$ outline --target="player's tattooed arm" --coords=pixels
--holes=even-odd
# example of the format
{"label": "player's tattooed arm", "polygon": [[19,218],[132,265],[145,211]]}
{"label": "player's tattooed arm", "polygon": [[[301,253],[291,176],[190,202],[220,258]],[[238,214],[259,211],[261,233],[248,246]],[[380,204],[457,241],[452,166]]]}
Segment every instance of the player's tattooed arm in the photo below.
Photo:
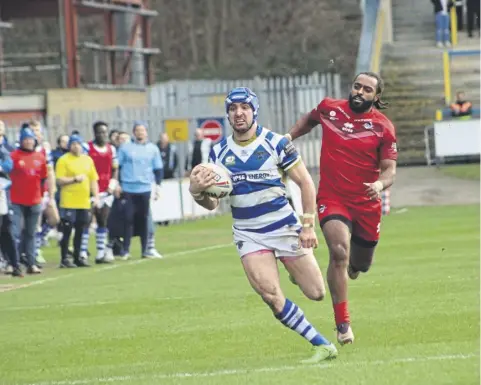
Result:
{"label": "player's tattooed arm", "polygon": [[289,140],[293,140],[310,132],[313,128],[319,124],[319,122],[313,119],[310,113],[302,116],[294,125],[286,136]]}

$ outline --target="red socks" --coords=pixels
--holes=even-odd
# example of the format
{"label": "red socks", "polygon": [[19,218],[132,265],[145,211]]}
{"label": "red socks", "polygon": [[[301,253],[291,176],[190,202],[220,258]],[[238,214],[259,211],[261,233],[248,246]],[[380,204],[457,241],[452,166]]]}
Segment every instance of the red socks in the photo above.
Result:
{"label": "red socks", "polygon": [[343,323],[350,323],[350,320],[348,308],[348,303],[349,302],[345,301],[337,304],[333,304],[335,319],[336,325],[339,325]]}

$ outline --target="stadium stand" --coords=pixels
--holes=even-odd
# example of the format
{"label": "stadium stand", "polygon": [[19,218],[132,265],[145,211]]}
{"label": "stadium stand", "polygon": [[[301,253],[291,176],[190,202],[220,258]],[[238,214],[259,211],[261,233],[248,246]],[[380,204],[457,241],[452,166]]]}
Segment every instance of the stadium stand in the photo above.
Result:
{"label": "stadium stand", "polygon": [[[432,124],[437,110],[444,108],[451,99],[451,89],[453,94],[459,89],[463,89],[469,95],[475,109],[479,107],[480,96],[479,89],[480,80],[479,63],[479,37],[469,39],[463,34],[458,34],[452,48],[448,50],[435,47],[435,30],[433,10],[430,2],[414,0],[392,0],[392,17],[393,43],[382,44],[382,53],[380,53],[381,71],[386,83],[385,99],[392,103],[386,115],[396,124],[400,152],[399,157],[399,164],[425,164],[424,128]],[[446,58],[449,59],[449,77],[445,74]],[[463,51],[471,55],[459,57]],[[449,90],[446,85],[449,79]]]}

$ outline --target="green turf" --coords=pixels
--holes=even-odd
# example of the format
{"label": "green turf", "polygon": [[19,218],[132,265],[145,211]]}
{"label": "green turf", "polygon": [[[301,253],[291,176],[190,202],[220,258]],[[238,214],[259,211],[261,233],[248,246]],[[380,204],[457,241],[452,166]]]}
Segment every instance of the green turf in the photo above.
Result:
{"label": "green turf", "polygon": [[476,164],[467,164],[457,165],[441,166],[441,172],[446,175],[464,179],[476,180],[480,180],[480,163]]}
{"label": "green turf", "polygon": [[[224,217],[158,229],[158,246],[168,256],[164,260],[117,262],[114,269],[105,266],[65,271],[49,267],[43,276],[16,280],[5,277],[0,278],[0,285],[39,283],[0,294],[0,384],[73,385],[113,384],[138,385],[186,385],[303,384],[370,385],[479,384],[479,206],[417,208],[385,218],[382,228],[382,238],[372,270],[350,285],[351,316],[356,337],[355,345],[340,348],[340,358],[328,364],[301,366],[298,361],[310,355],[309,345],[299,336],[279,324],[259,298],[250,290],[231,242],[230,219]],[[299,305],[314,324],[330,338],[334,338],[332,311],[329,297],[324,303],[309,302],[289,280],[281,267],[282,284],[288,297]],[[316,253],[324,272],[326,265],[326,250],[323,245]],[[48,257],[52,264],[57,261],[57,249],[50,249]]]}

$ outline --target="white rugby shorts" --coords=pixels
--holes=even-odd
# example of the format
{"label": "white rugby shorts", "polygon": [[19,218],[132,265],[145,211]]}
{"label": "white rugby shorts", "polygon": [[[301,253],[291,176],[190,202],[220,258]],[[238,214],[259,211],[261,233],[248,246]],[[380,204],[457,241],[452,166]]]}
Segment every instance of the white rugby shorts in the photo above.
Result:
{"label": "white rugby shorts", "polygon": [[298,257],[307,254],[307,251],[301,247],[299,237],[300,225],[286,227],[273,232],[264,234],[239,230],[233,227],[234,242],[240,257],[242,257],[248,254],[265,250],[272,251],[276,258],[287,257]]}
{"label": "white rugby shorts", "polygon": [[104,207],[105,206],[111,208],[113,203],[114,197],[113,195],[108,193],[109,192],[101,192],[99,195],[99,203],[97,207],[99,209]]}

